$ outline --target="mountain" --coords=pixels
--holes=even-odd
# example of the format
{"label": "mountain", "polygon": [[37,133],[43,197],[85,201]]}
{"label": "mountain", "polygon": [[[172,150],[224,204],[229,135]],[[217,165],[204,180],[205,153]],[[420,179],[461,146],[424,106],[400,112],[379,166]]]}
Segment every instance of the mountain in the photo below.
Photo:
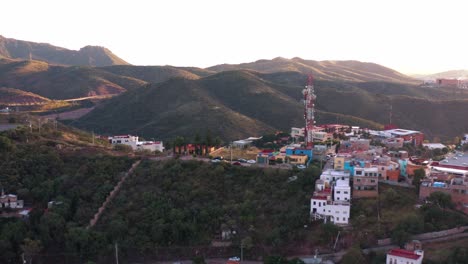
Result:
{"label": "mountain", "polygon": [[91,66],[128,65],[128,63],[114,54],[106,48],[97,46],[86,46],[77,51],[63,48],[44,43],[38,43],[14,39],[10,38],[6,38],[0,35],[0,58],[5,58],[27,60],[38,60],[47,62],[51,64],[66,65]]}
{"label": "mountain", "polygon": [[216,72],[214,72],[198,68],[181,67],[165,66],[139,66],[120,65],[116,66],[101,67],[101,69],[112,73],[117,75],[126,76],[142,80],[147,82],[154,83],[160,83],[166,81],[171,78],[180,77],[188,79],[197,79],[201,77],[205,77]]}
{"label": "mountain", "polygon": [[0,105],[11,105],[9,106],[18,105],[41,104],[48,102],[50,100],[36,94],[16,89],[3,87],[0,87]]}
{"label": "mountain", "polygon": [[468,78],[468,70],[452,70],[448,71],[425,75],[415,75],[414,77],[421,80],[434,80],[440,78],[453,79],[464,78]]}
{"label": "mountain", "polygon": [[223,64],[210,67],[206,69],[217,72],[232,70],[240,70],[240,69],[257,71],[263,73],[288,72],[298,72],[304,74],[313,74],[316,79],[323,80],[336,80],[356,82],[381,81],[416,84],[419,81],[386,67],[373,63],[354,61],[322,61],[306,60],[299,58],[287,59],[279,57],[271,60],[259,60],[251,63],[233,64]]}
{"label": "mountain", "polygon": [[7,59],[0,59],[0,86],[8,87],[34,93],[50,99],[66,99],[84,97],[98,95],[109,95],[118,94],[129,90],[137,88],[147,83],[141,80],[129,77],[117,75],[98,68],[79,66],[68,67],[51,65],[46,62],[40,61],[22,61]]}
{"label": "mountain", "polygon": [[[302,85],[293,84],[302,77],[303,84],[306,76],[295,73],[279,73],[267,74],[242,70],[224,72],[197,79],[189,79],[175,78],[160,84],[153,84],[123,94],[110,100],[79,120],[73,125],[106,134],[132,133],[148,138],[170,139],[179,135],[192,137],[196,131],[202,132],[208,130],[226,140],[233,140],[282,130],[288,132],[291,126],[303,126]],[[384,82],[352,83],[325,81],[317,81],[315,85],[317,97],[316,105],[317,111],[316,119],[318,123],[341,123],[371,128],[381,128],[389,122],[389,108],[393,107],[393,123],[403,128],[420,130],[427,134],[429,138],[437,137],[447,139],[468,131],[468,125],[463,120],[463,113],[468,112],[468,93],[453,94],[447,91],[439,91]],[[278,79],[286,80],[282,83],[273,81]],[[290,77],[281,78],[276,75],[286,75]]]}

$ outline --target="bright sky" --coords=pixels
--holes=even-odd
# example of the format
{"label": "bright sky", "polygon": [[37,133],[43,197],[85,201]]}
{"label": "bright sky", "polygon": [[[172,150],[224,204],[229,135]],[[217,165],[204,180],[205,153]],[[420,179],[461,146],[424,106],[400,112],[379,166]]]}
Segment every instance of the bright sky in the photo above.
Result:
{"label": "bright sky", "polygon": [[281,56],[287,58],[299,57],[312,60],[357,60],[378,63],[405,73],[433,73],[447,70],[468,69],[468,41],[467,24],[468,1],[394,0],[304,0],[264,0],[124,0],[10,0],[1,2],[0,23],[0,36],[38,42],[44,42],[71,49],[78,49],[87,45],[105,46],[128,62],[137,65],[164,65],[205,67],[223,63],[241,63]]}

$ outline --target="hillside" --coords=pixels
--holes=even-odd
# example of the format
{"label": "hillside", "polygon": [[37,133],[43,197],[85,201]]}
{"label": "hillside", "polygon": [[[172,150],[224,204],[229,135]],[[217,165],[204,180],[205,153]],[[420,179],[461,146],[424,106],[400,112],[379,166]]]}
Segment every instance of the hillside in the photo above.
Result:
{"label": "hillside", "polygon": [[179,77],[189,79],[197,79],[202,76],[206,76],[212,74],[212,72],[205,70],[197,68],[181,68],[170,66],[136,66],[121,65],[117,66],[112,66],[100,68],[111,73],[122,76],[126,76],[138,79],[148,82],[153,83],[160,83],[166,81],[171,78]]}
{"label": "hillside", "polygon": [[[228,71],[195,80],[174,79],[158,85],[151,85],[122,95],[111,100],[74,123],[74,125],[107,134],[120,133],[130,133],[167,140],[179,135],[192,137],[196,131],[202,132],[207,129],[226,140],[232,140],[280,130],[289,131],[290,127],[303,125],[303,115],[301,86],[293,84],[306,76],[290,73],[261,74],[249,71]],[[316,91],[318,98],[316,103],[318,123],[335,123],[354,124],[371,128],[380,128],[389,122],[389,108],[393,107],[393,123],[403,128],[420,130],[426,133],[429,138],[438,137],[444,139],[452,138],[468,130],[461,114],[468,110],[468,94],[424,89],[405,85],[380,82],[372,83],[357,83],[316,81]],[[279,78],[277,74],[290,76],[290,78]],[[282,79],[283,83],[273,82]]]}
{"label": "hillside", "polygon": [[413,76],[416,78],[422,80],[434,80],[438,78],[456,79],[461,78],[468,78],[468,70],[450,70],[452,71],[448,71],[437,73],[425,75],[419,75]]}
{"label": "hillside", "polygon": [[[125,172],[130,168],[134,160],[118,153],[112,152],[106,141],[94,140],[91,134],[51,122],[39,122],[33,116],[10,115],[22,124],[31,122],[32,126],[24,125],[12,130],[0,132],[0,172],[1,188],[7,193],[16,194],[20,200],[24,200],[24,208],[29,210],[29,222],[8,208],[0,208],[0,234],[1,246],[0,263],[14,263],[19,261],[22,252],[17,250],[26,238],[40,243],[40,248],[34,252],[46,256],[53,255],[61,259],[37,260],[37,263],[83,263],[70,259],[75,255],[82,254],[83,247],[74,247],[75,244],[83,243],[92,248],[98,248],[106,240],[97,238],[98,234],[86,229],[88,223]],[[66,252],[69,258],[63,259],[56,252]],[[94,238],[85,242],[81,239],[88,236]],[[48,207],[48,202],[52,202],[52,208]],[[93,253],[87,251],[86,255]]]}
{"label": "hillside", "polygon": [[147,83],[134,78],[113,74],[98,68],[79,66],[67,67],[51,65],[45,62],[39,61],[22,61],[6,59],[0,59],[0,86],[9,87],[37,94],[50,99],[66,99],[98,95],[109,95],[122,93],[129,89],[135,89]]}
{"label": "hillside", "polygon": [[288,72],[298,72],[304,74],[313,74],[316,79],[323,80],[337,80],[355,82],[382,81],[404,83],[416,83],[418,82],[414,79],[389,68],[373,63],[354,61],[322,61],[306,60],[299,58],[287,59],[279,57],[271,60],[259,60],[255,62],[238,64],[223,64],[210,67],[206,69],[217,72],[232,70],[240,70],[240,69],[257,71],[263,73]]}
{"label": "hillside", "polygon": [[22,91],[17,89],[2,87],[0,87],[0,105],[9,105],[7,106],[21,105],[40,104],[48,102],[50,100],[46,98],[33,93],[27,92]]}
{"label": "hillside", "polygon": [[114,54],[109,50],[107,48],[95,46],[86,46],[77,51],[63,48],[44,43],[38,43],[14,39],[10,38],[6,38],[0,35],[0,58],[5,58],[27,60],[38,60],[47,62],[51,64],[67,65],[90,66],[128,65],[128,63]]}
{"label": "hillside", "polygon": [[233,110],[228,107],[221,101],[210,95],[206,88],[196,80],[178,79],[172,79],[160,85],[149,85],[111,99],[107,102],[73,124],[79,127],[92,128],[97,132],[107,134],[120,133],[128,133],[137,134],[149,138],[167,139],[179,135],[190,136],[197,131],[202,132],[209,128],[214,135],[222,135],[226,138],[238,138],[247,135],[259,135],[263,133],[275,131],[272,126],[261,121]]}
{"label": "hillside", "polygon": [[[289,87],[272,84],[259,78],[255,74],[245,71],[232,71],[217,74],[196,80],[178,79],[173,79],[159,85],[151,85],[122,95],[112,99],[107,103],[96,109],[73,124],[87,129],[91,128],[100,133],[131,133],[151,138],[171,139],[177,135],[193,136],[196,131],[202,132],[208,129],[215,135],[219,135],[226,140],[232,140],[252,136],[256,136],[281,130],[289,131],[291,126],[300,126],[302,122],[303,110],[299,100],[278,89],[279,86],[290,93],[301,94],[301,87]],[[321,120],[335,122],[336,118],[345,123],[352,123],[358,119],[349,115],[325,113]],[[360,119],[361,123],[374,127],[380,125]]]}

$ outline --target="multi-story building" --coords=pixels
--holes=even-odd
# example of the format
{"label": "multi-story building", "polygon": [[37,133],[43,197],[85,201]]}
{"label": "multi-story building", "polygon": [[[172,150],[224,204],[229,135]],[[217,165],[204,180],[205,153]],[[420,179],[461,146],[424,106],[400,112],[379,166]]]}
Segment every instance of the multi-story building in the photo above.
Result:
{"label": "multi-story building", "polygon": [[353,198],[372,197],[378,197],[378,183],[379,175],[378,168],[374,167],[365,168],[359,167],[354,167],[353,188]]}
{"label": "multi-story building", "polygon": [[391,249],[387,254],[386,260],[386,264],[422,264],[422,263],[424,252],[421,250],[410,251],[408,250],[396,248],[397,249]]}
{"label": "multi-story building", "polygon": [[297,139],[301,137],[304,137],[305,135],[305,128],[300,128],[292,127],[291,130],[291,134],[290,134],[292,138]]}
{"label": "multi-story building", "polygon": [[349,178],[345,178],[347,179],[338,179],[335,184],[333,188],[333,197],[334,201],[350,201],[351,199],[351,189],[349,183]]}
{"label": "multi-story building", "polygon": [[311,209],[310,214],[313,219],[324,219],[324,221],[330,221],[335,224],[349,224],[350,211],[351,189],[349,185],[349,173],[338,171],[328,170],[321,174],[321,179],[317,180],[314,194],[311,199]]}
{"label": "multi-story building", "polygon": [[348,171],[343,171],[327,169],[328,170],[323,171],[320,177],[320,179],[324,181],[329,184],[331,184],[336,181],[341,179],[342,180],[348,180],[349,182],[350,174]]}
{"label": "multi-story building", "polygon": [[148,150],[154,152],[154,151],[158,151],[163,152],[164,150],[163,142],[161,141],[139,141],[139,137],[138,136],[126,135],[118,135],[116,136],[108,137],[109,143],[113,144],[111,145],[121,144],[130,146],[134,150]]}
{"label": "multi-story building", "polygon": [[137,147],[138,140],[138,136],[126,135],[116,135],[118,136],[113,136],[108,138],[110,144],[111,143],[113,145],[118,144],[122,144],[131,146],[134,151]]}
{"label": "multi-story building", "polygon": [[369,150],[370,146],[370,141],[369,139],[351,138],[351,139],[346,141],[342,141],[340,147],[339,152],[342,153],[348,153],[356,151],[365,151]]}

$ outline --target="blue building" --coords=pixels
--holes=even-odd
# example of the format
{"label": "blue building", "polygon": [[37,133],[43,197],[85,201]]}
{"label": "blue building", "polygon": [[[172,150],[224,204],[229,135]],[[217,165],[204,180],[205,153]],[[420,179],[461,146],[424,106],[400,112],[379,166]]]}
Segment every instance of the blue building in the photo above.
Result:
{"label": "blue building", "polygon": [[344,171],[349,171],[351,176],[354,176],[354,167],[357,165],[361,167],[365,167],[365,162],[363,161],[349,160],[344,162]]}

